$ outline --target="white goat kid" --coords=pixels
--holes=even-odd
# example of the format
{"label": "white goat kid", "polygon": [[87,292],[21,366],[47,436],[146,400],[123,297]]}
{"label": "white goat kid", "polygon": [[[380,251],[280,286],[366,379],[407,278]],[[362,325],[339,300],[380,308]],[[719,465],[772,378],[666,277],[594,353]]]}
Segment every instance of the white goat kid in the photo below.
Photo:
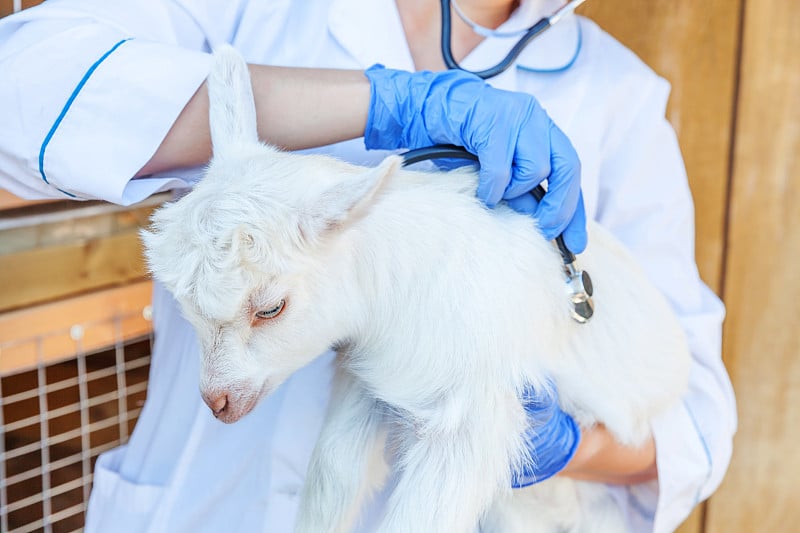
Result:
{"label": "white goat kid", "polygon": [[211,129],[214,155],[204,180],[184,198],[157,211],[151,231],[142,233],[151,271],[174,294],[202,343],[201,393],[220,421],[235,422],[294,372],[331,346],[338,348],[337,373],[329,413],[309,466],[296,531],[307,533],[349,531],[366,494],[371,460],[384,449],[383,429],[389,428],[388,447],[396,459],[397,479],[379,529],[384,533],[469,532],[480,524],[484,531],[620,531],[620,514],[603,485],[554,478],[521,490],[510,490],[511,468],[530,458],[521,440],[527,418],[519,398],[526,384],[545,387],[548,376],[559,389],[562,406],[585,428],[601,422],[623,444],[637,446],[648,437],[651,419],[678,400],[686,385],[689,358],[684,335],[663,297],[650,284],[625,249],[597,225],[589,224],[589,246],[578,260],[594,277],[597,312],[584,326],[571,320],[561,259],[553,244],[545,241],[532,219],[501,206],[489,211],[475,197],[477,179],[473,172],[427,173],[402,170],[399,157],[390,156],[377,168],[362,168],[326,157],[284,153],[258,142],[251,84],[245,63],[231,47],[219,49],[209,81]]}

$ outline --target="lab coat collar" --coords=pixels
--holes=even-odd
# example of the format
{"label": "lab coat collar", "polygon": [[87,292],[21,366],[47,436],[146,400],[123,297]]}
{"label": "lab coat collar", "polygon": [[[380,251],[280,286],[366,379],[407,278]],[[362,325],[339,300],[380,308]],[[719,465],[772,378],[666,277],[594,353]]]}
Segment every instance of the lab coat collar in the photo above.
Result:
{"label": "lab coat collar", "polygon": [[[329,9],[329,30],[342,47],[365,68],[377,63],[382,63],[388,67],[409,70],[413,70],[413,62],[408,49],[396,5],[394,0],[333,0]],[[517,59],[517,67],[527,71],[540,72],[556,72],[569,68],[580,50],[581,40],[579,21],[575,15],[568,15],[527,46]],[[519,37],[486,39],[464,60],[462,67],[473,69],[480,69],[494,64],[508,52]],[[499,29],[508,30],[532,25],[542,15],[522,6]],[[505,83],[492,83],[496,85],[506,85],[512,76],[500,75]]]}

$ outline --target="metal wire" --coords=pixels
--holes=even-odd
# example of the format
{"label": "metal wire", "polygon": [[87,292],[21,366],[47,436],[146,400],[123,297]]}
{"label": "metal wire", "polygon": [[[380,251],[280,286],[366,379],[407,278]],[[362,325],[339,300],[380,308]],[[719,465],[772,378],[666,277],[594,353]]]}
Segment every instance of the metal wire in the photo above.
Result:
{"label": "metal wire", "polygon": [[[31,469],[9,477],[3,480],[4,486],[8,486],[37,477],[46,473],[55,471],[61,468],[75,464],[81,461],[83,454],[79,452],[70,456],[51,462],[49,464]],[[119,439],[91,448],[90,453],[93,457],[103,452],[118,446],[122,442]]]}
{"label": "metal wire", "polygon": [[[121,325],[119,320],[115,320],[114,324],[115,336],[115,352],[117,391],[127,391],[126,380],[124,370],[124,348],[122,342],[122,332]],[[127,395],[118,394],[118,409],[119,431],[120,439],[126,442],[128,434],[127,399]]]}
{"label": "metal wire", "polygon": [[[74,386],[78,384],[78,378],[74,377],[59,381],[51,384],[47,383],[43,389],[33,389],[5,397],[0,396],[0,406],[9,404],[37,397],[43,391],[47,393],[57,391]],[[124,368],[125,372],[148,366],[150,363],[150,356],[143,356],[132,361],[125,362]],[[117,368],[111,367],[92,371],[87,374],[87,380],[92,381],[116,374]],[[144,337],[127,341],[127,344],[134,344],[146,339]]]}
{"label": "metal wire", "polygon": [[[87,452],[90,447],[89,434],[86,428],[90,425],[88,408],[83,406],[89,400],[88,393],[88,387],[86,377],[86,363],[81,341],[79,338],[77,353],[78,375],[79,379],[78,383],[79,395],[82,406],[80,410],[80,430],[82,457],[82,479],[86,479],[92,474],[90,460]],[[83,498],[84,502],[88,502],[89,496],[89,487],[84,484]]]}
{"label": "metal wire", "polygon": [[[79,411],[83,407],[80,402],[74,403],[50,410],[42,410],[40,414],[35,415],[7,424],[3,427],[4,431],[8,433],[34,424],[38,422],[43,422],[50,420]],[[126,397],[146,390],[147,386],[147,382],[142,382],[98,396],[94,396],[87,401],[86,406],[90,408],[100,405],[119,398],[125,399]],[[0,452],[0,460],[4,457]],[[56,433],[54,436],[60,435]]]}
{"label": "metal wire", "polygon": [[[39,394],[40,446],[41,461],[43,465],[50,465],[49,445],[48,406],[46,394]],[[43,495],[51,493],[50,480],[50,476],[46,474],[41,475],[42,483],[42,491],[43,513],[45,521],[44,526],[45,533],[52,533],[52,526],[49,520],[52,513],[51,498]],[[45,368],[42,355],[42,344],[40,338],[37,344],[37,356],[38,360],[37,371],[37,388],[46,382],[46,377]]]}
{"label": "metal wire", "polygon": [[[55,513],[51,517],[51,521],[55,523],[66,518],[68,518],[84,511],[84,504],[77,504]],[[45,519],[39,519],[34,522],[29,523],[9,531],[7,533],[28,533],[42,528],[45,522]],[[73,531],[82,531],[81,527]]]}
{"label": "metal wire", "polygon": [[[116,420],[112,417],[98,422],[92,423],[84,427],[80,427],[68,432],[63,433],[49,438],[48,445],[61,444],[81,436],[84,430],[90,432],[108,428],[116,425]],[[40,445],[38,441],[30,444],[16,448],[11,451],[6,451],[4,457],[0,458],[5,460],[17,458],[32,452],[38,450]],[[140,409],[130,411],[138,416]]]}

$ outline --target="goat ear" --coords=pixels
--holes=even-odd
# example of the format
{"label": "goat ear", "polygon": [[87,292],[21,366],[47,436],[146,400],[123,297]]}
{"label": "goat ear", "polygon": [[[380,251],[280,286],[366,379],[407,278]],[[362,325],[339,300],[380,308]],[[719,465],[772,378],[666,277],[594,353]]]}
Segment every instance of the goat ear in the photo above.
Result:
{"label": "goat ear", "polygon": [[342,180],[322,192],[301,218],[300,228],[302,233],[307,237],[320,235],[326,231],[341,226],[368,206],[387,179],[399,169],[402,163],[402,158],[398,156],[388,156],[379,166],[371,168]]}
{"label": "goat ear", "polygon": [[255,104],[248,67],[242,56],[232,47],[226,44],[217,48],[214,53],[212,67],[207,81],[209,96],[209,120],[212,146],[215,155],[223,154],[233,147],[259,142],[257,129]]}

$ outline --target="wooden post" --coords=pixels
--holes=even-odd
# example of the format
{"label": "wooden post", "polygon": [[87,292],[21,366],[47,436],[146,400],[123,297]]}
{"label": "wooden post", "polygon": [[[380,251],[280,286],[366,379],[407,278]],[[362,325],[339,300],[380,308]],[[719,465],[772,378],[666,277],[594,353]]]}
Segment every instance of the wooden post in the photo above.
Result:
{"label": "wooden post", "polygon": [[764,0],[745,2],[740,91],[737,109],[729,242],[724,290],[728,310],[724,340],[726,358],[738,400],[739,424],[731,466],[721,488],[709,502],[706,532],[727,533],[734,531],[797,531],[800,527],[800,510],[797,481],[800,471],[800,334],[797,327],[800,309],[800,161],[800,3],[795,0]]}

